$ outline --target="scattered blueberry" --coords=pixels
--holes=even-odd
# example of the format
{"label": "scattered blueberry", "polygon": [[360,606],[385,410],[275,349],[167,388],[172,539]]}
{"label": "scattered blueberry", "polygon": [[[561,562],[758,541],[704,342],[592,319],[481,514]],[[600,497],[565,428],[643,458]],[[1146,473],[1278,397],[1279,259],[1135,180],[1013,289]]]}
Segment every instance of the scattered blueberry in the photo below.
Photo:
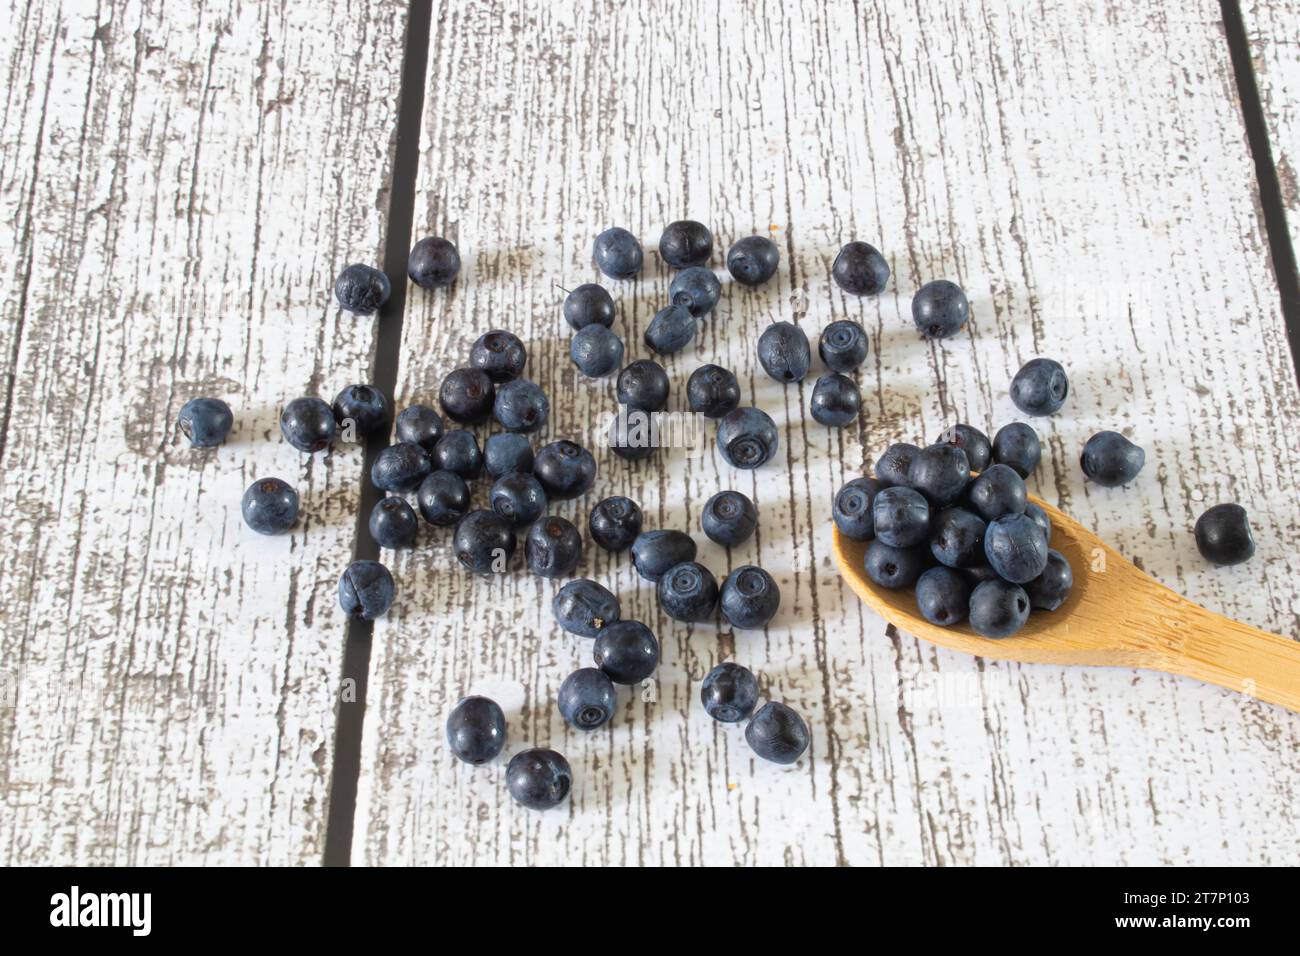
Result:
{"label": "scattered blueberry", "polygon": [[841,534],[854,541],[869,541],[875,537],[872,503],[882,486],[876,479],[860,477],[847,482],[837,494],[832,507],[832,517]]}
{"label": "scattered blueberry", "polygon": [[1051,611],[1058,609],[1068,596],[1073,582],[1072,570],[1068,562],[1061,553],[1055,550],[1049,550],[1047,563],[1042,574],[1023,585],[1032,607],[1036,609]]}
{"label": "scattered blueberry", "polygon": [[633,541],[631,550],[634,566],[642,578],[655,582],[671,567],[696,559],[697,549],[694,540],[686,533],[674,530],[642,531]]}
{"label": "scattered blueberry", "polygon": [[514,471],[503,475],[493,483],[489,496],[489,504],[493,511],[510,521],[517,528],[531,524],[545,512],[547,501],[545,493],[540,483],[532,474]]}
{"label": "scattered blueberry", "polygon": [[566,759],[554,750],[536,748],[522,751],[514,756],[508,764],[506,776],[507,788],[514,800],[528,809],[545,810],[557,806],[565,800],[572,787],[572,771]]}
{"label": "scattered blueberry", "polygon": [[497,389],[494,407],[494,415],[501,426],[509,431],[528,433],[536,431],[545,425],[548,419],[550,407],[548,398],[539,385],[524,379],[518,379],[501,384]]}
{"label": "scattered blueberry", "polygon": [[463,477],[449,470],[435,470],[421,482],[417,494],[417,502],[421,513],[426,521],[435,526],[448,527],[456,524],[470,511],[470,491]]}
{"label": "scattered blueberry", "polygon": [[860,367],[868,355],[869,341],[865,332],[861,325],[851,320],[837,320],[824,328],[819,339],[819,355],[823,363],[833,371],[848,374]]}
{"label": "scattered blueberry", "polygon": [[704,265],[710,257],[713,249],[713,240],[709,229],[698,221],[685,220],[671,223],[665,228],[659,241],[659,250],[662,258],[671,268],[680,269]]}
{"label": "scattered blueberry", "polygon": [[715,577],[707,568],[693,561],[687,561],[668,569],[657,581],[657,595],[661,608],[669,617],[682,622],[703,622],[713,617],[719,599],[719,590]]}
{"label": "scattered blueberry", "polygon": [[757,703],[759,691],[758,682],[750,670],[733,662],[726,662],[716,665],[705,677],[701,686],[701,700],[707,714],[715,720],[725,723],[737,723],[749,717]]}
{"label": "scattered blueberry", "polygon": [[681,305],[672,305],[657,312],[649,324],[643,336],[646,346],[660,354],[672,354],[685,348],[695,336],[697,331],[697,321],[687,308]]}
{"label": "scattered blueberry", "polygon": [[769,702],[753,716],[745,730],[745,737],[752,750],[761,758],[780,764],[787,765],[795,763],[808,747],[810,739],[808,729],[800,716],[785,704],[777,702]]}
{"label": "scattered blueberry", "polygon": [[721,284],[712,271],[703,267],[689,267],[679,272],[673,279],[669,288],[669,298],[672,305],[684,307],[692,316],[699,318],[711,312],[718,303],[721,292]]}
{"label": "scattered blueberry", "polygon": [[1024,365],[1013,379],[1010,392],[1014,404],[1027,415],[1036,416],[1051,415],[1060,409],[1068,395],[1069,387],[1068,378],[1062,366],[1054,360],[1036,357]]}
{"label": "scattered blueberry", "polygon": [[461,565],[471,572],[485,574],[507,570],[517,544],[515,533],[509,521],[492,511],[486,510],[474,510],[469,512],[457,523],[453,537],[453,549]]}
{"label": "scattered blueberry", "polygon": [[587,731],[594,730],[604,725],[612,718],[616,704],[616,691],[613,683],[605,673],[595,668],[581,668],[568,676],[561,685],[557,697],[558,710],[565,721],[577,729]]}
{"label": "scattered blueberry", "polygon": [[944,339],[956,334],[969,320],[969,306],[966,296],[960,287],[948,280],[934,280],[922,286],[912,298],[912,312],[915,325],[926,339]]}
{"label": "scattered blueberry", "polygon": [[641,531],[643,520],[642,511],[634,501],[625,497],[615,496],[605,498],[591,509],[588,526],[590,535],[597,545],[607,551],[617,553],[629,548]]}
{"label": "scattered blueberry", "polygon": [[418,444],[431,453],[444,432],[444,426],[441,416],[431,407],[418,404],[407,407],[398,414],[396,420],[396,437],[401,442]]}
{"label": "scattered blueberry", "polygon": [[483,467],[483,456],[475,436],[470,432],[460,429],[454,429],[445,433],[436,443],[431,456],[434,469],[453,472],[468,481],[479,477]]}
{"label": "scattered blueberry", "polygon": [[527,350],[522,340],[512,333],[500,330],[492,330],[483,335],[470,347],[469,366],[482,371],[495,383],[499,384],[520,378],[527,361]]}
{"label": "scattered blueberry", "polygon": [[943,507],[957,500],[970,482],[970,467],[964,450],[956,446],[947,444],[935,444],[925,448],[915,455],[908,470],[908,485],[919,491],[936,507]]}
{"label": "scattered blueberry", "polygon": [[594,638],[606,626],[615,623],[621,619],[620,603],[615,595],[603,586],[588,579],[577,579],[566,584],[557,592],[552,604],[553,613],[559,625],[565,630],[583,637]]}
{"label": "scattered blueberry", "polygon": [[345,268],[337,277],[334,288],[337,301],[343,309],[359,315],[371,315],[388,301],[391,289],[388,278],[383,272],[363,264],[353,264]]}
{"label": "scattered blueberry", "polygon": [[415,543],[418,533],[418,519],[413,509],[403,498],[389,496],[379,500],[372,509],[368,525],[370,534],[380,547],[392,549],[411,546]]}
{"label": "scattered blueberry", "polygon": [[488,436],[483,449],[483,464],[488,474],[495,479],[512,472],[532,473],[534,463],[534,456],[531,443],[525,435],[514,433],[504,433]]}
{"label": "scattered blueberry", "polygon": [[597,266],[605,275],[615,279],[630,279],[640,272],[643,261],[643,250],[636,238],[627,230],[620,227],[614,227],[604,231],[596,238],[593,248],[593,256]]}
{"label": "scattered blueberry", "polygon": [[277,478],[261,478],[252,483],[245,492],[241,505],[242,516],[249,528],[263,535],[275,535],[285,533],[293,527],[297,520],[299,509],[299,497],[297,492],[285,482]]}
{"label": "scattered blueberry", "polygon": [[620,338],[608,328],[602,325],[593,323],[578,331],[573,337],[570,344],[570,357],[583,375],[595,378],[603,377],[610,374],[619,368],[622,363],[624,355],[624,345]]}
{"label": "scattered blueberry", "polygon": [[746,470],[758,468],[773,458],[778,450],[778,432],[775,424],[765,412],[755,407],[735,408],[720,420],[717,435],[718,448],[724,460],[731,466]]}
{"label": "scattered blueberry", "polygon": [[1030,605],[1028,596],[1021,586],[998,578],[993,578],[977,585],[971,593],[969,608],[969,620],[972,627],[978,634],[990,638],[1005,638],[1019,631],[1029,617]]}
{"label": "scattered blueberry", "polygon": [[783,321],[774,323],[764,330],[759,339],[757,349],[759,361],[770,377],[784,384],[801,381],[808,373],[811,362],[810,346],[806,334],[796,325]]}
{"label": "scattered blueberry", "polygon": [[204,397],[192,399],[185,403],[178,414],[177,423],[180,430],[190,442],[193,447],[213,447],[222,444],[233,426],[233,414],[228,404],[220,399]]}
{"label": "scattered blueberry", "polygon": [[780,591],[776,582],[767,571],[753,565],[738,567],[728,575],[720,588],[719,605],[722,615],[734,629],[757,629],[766,626],[776,614],[780,605]]}
{"label": "scattered blueberry", "polygon": [[587,492],[594,484],[597,471],[596,461],[590,452],[572,441],[560,440],[544,446],[535,456],[534,473],[543,486],[549,500],[565,500],[578,497]]}
{"label": "scattered blueberry", "polygon": [[332,408],[333,414],[340,429],[346,429],[347,422],[351,421],[356,436],[365,438],[387,427],[391,413],[391,406],[386,396],[375,386],[360,384],[346,387],[335,398]]}
{"label": "scattered blueberry", "polygon": [[967,498],[974,511],[988,523],[1009,514],[1023,514],[1027,506],[1027,491],[1023,479],[1009,465],[997,464],[987,469],[971,482],[967,492]]}
{"label": "scattered blueberry", "polygon": [[425,289],[447,286],[453,283],[457,276],[461,266],[461,260],[456,246],[447,239],[440,237],[425,237],[416,242],[409,253],[407,272],[410,279],[417,285]]}
{"label": "scattered blueberry", "polygon": [[1032,518],[1042,531],[1045,539],[1050,545],[1051,537],[1051,523],[1050,518],[1044,509],[1031,502],[1025,506],[1024,514]]}
{"label": "scattered blueberry", "polygon": [[910,548],[922,543],[929,535],[931,518],[930,507],[924,496],[913,489],[901,486],[895,486],[880,490],[874,497],[872,504],[873,526],[876,540],[896,548]]}
{"label": "scattered blueberry", "polygon": [[635,684],[651,676],[657,666],[659,657],[659,645],[653,633],[642,623],[635,621],[619,621],[602,628],[596,637],[593,647],[593,654],[596,665],[614,682],[620,684]]}
{"label": "scattered blueberry", "polygon": [[470,696],[460,700],[449,716],[446,725],[446,733],[450,749],[459,760],[474,765],[482,764],[496,758],[505,746],[507,730],[505,717],[501,707],[489,698],[478,696]]}
{"label": "scattered blueberry", "polygon": [[758,516],[755,506],[747,496],[737,491],[727,490],[716,493],[708,499],[701,513],[702,531],[714,542],[726,547],[736,547],[751,537],[756,529]]}
{"label": "scattered blueberry", "polygon": [[615,306],[613,298],[605,288],[595,283],[586,283],[579,286],[567,293],[563,306],[564,317],[573,329],[580,331],[590,325],[599,325],[608,328],[612,326],[615,316]]}
{"label": "scattered blueberry", "polygon": [[391,606],[395,595],[395,587],[393,579],[387,568],[379,562],[368,560],[353,561],[340,576],[338,587],[339,603],[344,612],[352,617],[368,620],[373,620],[385,614]]}
{"label": "scattered blueberry", "polygon": [[495,386],[488,374],[480,369],[470,368],[453,369],[443,380],[439,392],[439,401],[444,413],[456,422],[471,424],[483,422],[492,414],[495,398]]}
{"label": "scattered blueberry", "polygon": [[880,252],[866,242],[854,241],[842,247],[832,265],[832,277],[843,291],[856,295],[875,295],[883,290],[890,276],[889,266]]}
{"label": "scattered blueberry", "polygon": [[966,454],[970,471],[982,472],[989,466],[992,455],[992,446],[987,436],[981,431],[969,425],[957,424],[947,428],[936,442],[954,445],[962,449]]}
{"label": "scattered blueberry", "polygon": [[971,590],[969,582],[960,572],[949,567],[940,566],[929,569],[922,574],[916,583],[916,595],[919,612],[928,622],[941,626],[950,626],[963,620],[968,615]]}
{"label": "scattered blueberry", "polygon": [[985,563],[984,541],[987,525],[984,520],[972,512],[960,507],[950,507],[941,510],[934,518],[930,541],[931,554],[942,564],[954,568],[970,568]]}
{"label": "scattered blueberry", "polygon": [[541,577],[552,578],[567,576],[575,569],[581,559],[582,541],[579,531],[571,522],[561,516],[551,515],[537,521],[530,529],[525,540],[525,553],[528,566],[531,572]]}
{"label": "scattered blueberry", "polygon": [[819,377],[815,384],[810,403],[811,414],[815,421],[827,427],[842,427],[853,421],[859,414],[862,399],[857,385],[851,378],[839,373],[832,372]]}
{"label": "scattered blueberry", "polygon": [[759,236],[750,236],[739,240],[733,244],[727,254],[726,261],[728,270],[735,280],[745,286],[754,287],[762,284],[771,278],[777,270],[780,257],[778,247],[770,238]]}
{"label": "scattered blueberry", "polygon": [[921,447],[908,443],[896,443],[889,446],[875,463],[874,472],[876,478],[883,486],[900,485],[908,485],[911,463],[921,452]]}
{"label": "scattered blueberry", "polygon": [[387,492],[400,492],[414,490],[435,469],[431,457],[421,446],[410,443],[397,443],[381,450],[372,463],[371,479],[377,488]]}
{"label": "scattered blueberry", "polygon": [[620,405],[620,410],[611,417],[607,438],[607,446],[617,455],[627,461],[639,461],[652,457],[656,448],[656,432],[652,413]]}
{"label": "scattered blueberry", "polygon": [[921,548],[896,548],[874,539],[868,546],[864,558],[864,568],[869,577],[878,585],[892,589],[911,587],[917,580],[926,564],[926,557]]}
{"label": "scattered blueberry", "polygon": [[995,463],[1010,465],[1022,478],[1026,478],[1036,470],[1041,457],[1041,446],[1038,436],[1031,426],[1018,422],[1013,422],[1001,428],[994,437],[992,448],[992,459]]}
{"label": "scattered blueberry", "polygon": [[692,412],[711,418],[719,418],[738,407],[740,399],[740,386],[734,374],[728,370],[717,365],[709,364],[697,368],[690,376],[687,383],[687,401]]}
{"label": "scattered blueberry", "polygon": [[1047,563],[1048,545],[1042,534],[1041,529],[1033,519],[1023,514],[1009,514],[989,523],[985,535],[985,553],[989,564],[1000,577],[1011,583],[1020,584],[1030,581],[1042,574]]}
{"label": "scattered blueberry", "polygon": [[1195,538],[1198,549],[1205,559],[1217,565],[1228,566],[1243,563],[1254,555],[1256,547],[1246,511],[1242,506],[1233,503],[1212,506],[1198,518],[1195,527]]}
{"label": "scattered blueberry", "polygon": [[625,367],[618,376],[616,386],[616,396],[619,403],[634,409],[649,412],[655,412],[663,410],[667,404],[669,392],[669,380],[666,372],[662,366],[650,360],[637,360]]}
{"label": "scattered blueberry", "polygon": [[1103,431],[1092,436],[1085,445],[1081,457],[1081,466],[1085,475],[1096,483],[1105,487],[1116,487],[1132,482],[1145,464],[1145,451],[1117,432]]}
{"label": "scattered blueberry", "polygon": [[306,453],[312,453],[329,448],[337,433],[337,423],[331,407],[320,398],[296,398],[287,404],[281,414],[280,425],[283,436],[294,448]]}

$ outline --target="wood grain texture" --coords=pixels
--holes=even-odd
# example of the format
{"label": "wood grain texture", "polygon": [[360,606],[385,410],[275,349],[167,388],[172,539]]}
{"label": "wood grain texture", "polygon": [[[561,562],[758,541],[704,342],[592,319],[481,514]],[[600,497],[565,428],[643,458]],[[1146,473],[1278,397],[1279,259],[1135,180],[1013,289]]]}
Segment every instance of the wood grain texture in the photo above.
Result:
{"label": "wood grain texture", "polygon": [[1247,2],[1242,5],[1243,18],[1251,50],[1255,73],[1286,210],[1289,232],[1293,248],[1300,247],[1300,108],[1300,5],[1290,0],[1269,0],[1269,2]]}
{"label": "wood grain texture", "polygon": [[[457,571],[444,533],[393,561],[403,596],[376,629],[354,858],[363,863],[1296,863],[1300,717],[1191,681],[1139,672],[999,664],[953,654],[886,629],[835,576],[830,554],[831,493],[890,441],[931,439],[955,419],[993,428],[1016,417],[1006,387],[1021,362],[1039,353],[1060,356],[1072,372],[1073,394],[1062,415],[1035,422],[1048,451],[1034,486],[1180,593],[1262,628],[1297,634],[1296,424],[1300,409],[1251,189],[1251,169],[1215,4],[1137,13],[1102,4],[1040,3],[1030,17],[1006,5],[663,3],[443,3],[435,9],[416,234],[445,234],[459,243],[466,269],[451,292],[415,295],[407,315],[398,402],[428,401],[480,331],[504,326],[529,341],[529,374],[551,392],[553,417],[543,439],[589,436],[593,419],[614,409],[612,381],[582,380],[569,363],[560,288],[596,279],[589,244],[599,229],[621,223],[643,238],[649,265],[638,281],[612,283],[629,357],[646,355],[640,339],[671,278],[652,250],[664,223],[685,216],[709,222],[722,248],[747,233],[771,233],[784,256],[777,279],[754,293],[730,284],[693,346],[666,362],[678,397],[688,372],[708,360],[736,369],[746,396],[777,419],[783,446],[774,464],[755,473],[732,472],[714,454],[662,453],[658,464],[630,466],[602,451],[596,492],[554,509],[581,522],[598,497],[621,492],[642,502],[649,526],[689,530],[716,574],[755,560],[776,575],[785,599],[776,621],[756,634],[669,622],[626,560],[589,549],[579,570],[619,593],[626,616],[649,622],[664,644],[655,701],[627,693],[613,725],[585,737],[565,727],[552,705],[560,681],[589,660],[590,644],[556,628],[548,606],[557,586],[521,570],[486,581]],[[869,328],[873,353],[861,373],[867,413],[856,429],[828,432],[805,415],[812,381],[786,389],[766,379],[753,358],[757,334],[773,318],[795,319],[810,335],[846,315]],[[457,765],[442,742],[446,711],[466,693],[494,695],[508,711],[511,746],[553,745],[575,766],[575,793],[563,809],[539,815],[511,805],[503,786],[505,758],[483,769]],[[767,695],[800,709],[815,734],[811,752],[790,769],[755,760],[738,729],[711,723],[697,703],[699,679],[723,658],[753,667]],[[1203,507],[1232,498],[1250,509],[1261,544],[1256,561],[1233,571],[1205,567],[1190,532]],[[923,343],[910,326],[910,293],[936,276],[960,280],[975,304],[968,333],[941,345]],[[1099,428],[1120,428],[1147,447],[1148,467],[1127,491],[1085,486],[1077,450]],[[879,299],[846,299],[827,279],[833,252],[851,237],[879,243],[895,277]],[[701,503],[724,486],[751,494],[761,511],[758,537],[730,554],[697,530]]]}
{"label": "wood grain texture", "polygon": [[[317,863],[320,855],[343,632],[334,597],[335,579],[351,554],[361,455],[355,446],[311,459],[297,454],[279,437],[278,409],[296,394],[324,395],[366,377],[374,323],[338,313],[331,296],[333,275],[349,260],[379,261],[406,6],[393,0],[304,5],[152,3],[8,3],[0,59],[9,81],[0,131],[0,191],[7,250],[0,353],[8,363],[0,508],[5,540],[0,572],[0,659],[6,693],[0,726],[0,859],[9,864]],[[305,515],[291,536],[264,540],[243,527],[238,503],[247,484],[270,473],[297,485]],[[236,427],[225,447],[201,453],[178,441],[171,423],[186,398],[207,394],[225,398],[235,409]]]}

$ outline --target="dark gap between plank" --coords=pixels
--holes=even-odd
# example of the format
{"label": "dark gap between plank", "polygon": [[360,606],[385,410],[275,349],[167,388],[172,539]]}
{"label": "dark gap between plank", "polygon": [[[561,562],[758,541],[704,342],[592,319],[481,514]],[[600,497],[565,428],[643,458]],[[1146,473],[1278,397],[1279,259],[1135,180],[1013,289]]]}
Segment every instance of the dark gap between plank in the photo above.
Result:
{"label": "dark gap between plank", "polygon": [[[406,267],[410,246],[419,159],[419,147],[431,22],[431,0],[413,0],[410,5],[401,68],[396,141],[384,251],[383,267],[392,285],[391,299],[380,309],[371,382],[393,399],[400,358],[407,280]],[[351,619],[347,626],[341,679],[355,680],[356,702],[337,704],[333,762],[324,845],[324,866],[350,866],[353,839],[373,622]],[[387,434],[370,436],[365,450],[352,560],[378,560],[380,549],[368,531],[369,512],[384,494],[370,481],[370,468],[379,451],[389,443]]]}

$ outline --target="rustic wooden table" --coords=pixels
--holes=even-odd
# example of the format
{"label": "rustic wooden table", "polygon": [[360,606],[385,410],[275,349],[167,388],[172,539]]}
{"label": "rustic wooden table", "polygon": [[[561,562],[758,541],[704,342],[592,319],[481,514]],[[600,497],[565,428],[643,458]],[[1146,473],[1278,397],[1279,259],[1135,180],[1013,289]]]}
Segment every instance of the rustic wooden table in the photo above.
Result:
{"label": "rustic wooden table", "polygon": [[[1069,366],[1074,390],[1064,413],[1036,422],[1047,452],[1032,489],[1071,512],[1162,581],[1212,608],[1277,633],[1300,635],[1300,397],[1281,304],[1289,278],[1273,268],[1265,213],[1221,9],[1207,0],[1129,8],[1104,2],[989,3],[441,2],[423,16],[392,0],[267,5],[11,2],[0,57],[8,87],[0,121],[3,272],[0,564],[0,860],[10,864],[321,863],[328,839],[356,864],[441,863],[1300,863],[1300,716],[1195,682],[1140,672],[1004,665],[955,655],[886,628],[839,581],[829,554],[831,493],[892,440],[929,440],[957,419],[992,428],[1017,417],[1006,387],[1023,359],[1046,353]],[[784,606],[765,632],[673,625],[623,559],[588,551],[582,573],[607,583],[664,642],[655,700],[627,697],[611,727],[586,736],[567,730],[551,703],[558,684],[590,651],[551,621],[552,584],[518,571],[486,582],[455,571],[444,534],[389,560],[401,595],[368,642],[346,634],[334,582],[354,551],[364,452],[354,445],[308,459],[281,441],[276,418],[287,399],[372,379],[387,336],[398,405],[429,399],[481,330],[504,326],[529,341],[531,374],[553,397],[550,437],[583,436],[612,404],[612,382],[581,379],[569,362],[557,288],[595,279],[590,241],[606,225],[628,225],[652,248],[663,223],[688,216],[709,222],[722,245],[751,232],[772,234],[784,257],[777,279],[757,292],[730,286],[696,344],[666,363],[677,389],[703,360],[726,364],[783,429],[777,463],[756,473],[734,473],[712,454],[632,467],[602,451],[597,492],[638,498],[652,526],[696,530],[703,499],[734,485],[759,503],[759,536],[730,554],[696,535],[715,572],[758,561],[779,578]],[[841,316],[863,321],[872,336],[860,423],[833,433],[806,417],[810,386],[780,388],[755,365],[755,338],[769,320],[791,317],[812,333]],[[473,771],[448,757],[441,728],[449,705],[469,692],[494,695],[508,711],[513,745],[550,744],[573,762],[577,786],[564,810],[538,815],[513,806],[502,787],[503,763]],[[756,761],[737,730],[713,724],[697,704],[699,678],[720,659],[740,660],[811,723],[812,750],[791,769]],[[1248,3],[1241,14],[1295,240],[1300,7]],[[331,279],[347,261],[400,261],[408,233],[452,236],[466,264],[451,292],[409,290],[403,314],[362,321],[335,308]],[[1194,518],[1220,499],[1245,504],[1260,540],[1257,559],[1235,570],[1206,567],[1191,542]],[[1147,448],[1147,468],[1127,491],[1084,485],[1076,460],[1083,439],[1099,428],[1121,429]],[[957,279],[973,298],[974,319],[962,337],[929,345],[910,329],[910,294],[936,276]],[[241,490],[263,474],[280,474],[303,492],[305,519],[290,537],[263,540],[240,522]],[[878,299],[846,299],[827,279],[834,250],[856,236],[885,249],[895,278]],[[198,393],[227,398],[238,422],[225,448],[201,455],[175,440],[177,407]],[[633,352],[670,279],[654,254],[640,280],[616,284],[620,329]],[[428,50],[419,144],[397,139],[403,59]],[[349,679],[365,689],[364,702],[339,702]],[[581,519],[593,498],[557,509]]]}

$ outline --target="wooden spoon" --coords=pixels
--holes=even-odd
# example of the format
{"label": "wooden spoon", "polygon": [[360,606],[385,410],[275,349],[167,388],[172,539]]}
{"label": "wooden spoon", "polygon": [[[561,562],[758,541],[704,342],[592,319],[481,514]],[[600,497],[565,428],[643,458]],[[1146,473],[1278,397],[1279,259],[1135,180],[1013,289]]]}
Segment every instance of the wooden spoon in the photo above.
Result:
{"label": "wooden spoon", "polygon": [[860,598],[879,615],[903,631],[948,648],[986,658],[1034,663],[1113,666],[1149,669],[1192,677],[1300,712],[1300,643],[1238,623],[1197,605],[1149,577],[1074,519],[1037,498],[1030,498],[1047,512],[1052,522],[1052,546],[1066,557],[1073,571],[1073,587],[1065,603],[1054,612],[1034,611],[1022,631],[1003,640],[981,637],[967,624],[940,628],[919,615],[913,589],[890,590],[877,585],[866,575],[863,562],[867,543],[853,541],[834,529],[834,551],[841,573]]}

